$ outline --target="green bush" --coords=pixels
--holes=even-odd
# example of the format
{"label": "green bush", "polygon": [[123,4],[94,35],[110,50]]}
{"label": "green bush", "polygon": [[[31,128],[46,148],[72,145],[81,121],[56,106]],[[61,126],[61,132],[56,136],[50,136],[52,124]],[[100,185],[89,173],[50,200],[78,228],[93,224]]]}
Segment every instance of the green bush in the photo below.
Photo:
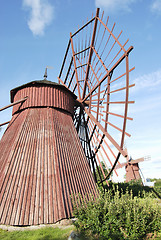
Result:
{"label": "green bush", "polygon": [[128,188],[129,194],[132,190],[133,196],[138,196],[142,198],[145,196],[145,192],[147,194],[152,193],[152,196],[155,198],[160,198],[161,200],[161,186],[157,186],[153,187],[143,186],[141,182],[139,181],[129,181],[131,182],[123,183],[114,183],[110,182],[108,187],[106,183],[104,186],[105,190],[107,190],[111,189],[111,190],[113,193],[113,195],[117,188],[118,189],[121,195],[121,192],[125,193],[127,190]]}
{"label": "green bush", "polygon": [[161,187],[161,179],[153,178],[154,179],[150,179],[150,181],[155,182],[154,186],[157,187],[157,186]]}
{"label": "green bush", "polygon": [[110,189],[113,193],[117,190],[121,193],[121,192],[125,193],[127,192],[127,188],[129,193],[132,191],[133,197],[140,195],[138,196],[143,197],[144,197],[146,191],[146,193],[148,193],[153,192],[151,188],[147,186],[143,186],[141,182],[139,181],[129,181],[131,182],[123,183],[114,183],[110,182],[108,187],[107,184],[104,186],[107,191]]}
{"label": "green bush", "polygon": [[155,186],[154,189],[160,196],[161,198],[161,186]]}
{"label": "green bush", "polygon": [[78,220],[74,223],[77,229],[81,232],[89,232],[93,235],[98,239],[102,239],[115,240],[120,239],[137,240],[144,239],[148,233],[153,233],[159,231],[161,228],[161,209],[154,198],[150,195],[145,194],[143,198],[137,197],[138,196],[133,197],[132,190],[129,195],[128,189],[125,193],[120,193],[118,189],[114,191],[109,190],[104,193],[100,191],[99,197],[95,199],[92,196],[89,201],[81,199],[81,204],[79,200],[74,202],[74,213]]}

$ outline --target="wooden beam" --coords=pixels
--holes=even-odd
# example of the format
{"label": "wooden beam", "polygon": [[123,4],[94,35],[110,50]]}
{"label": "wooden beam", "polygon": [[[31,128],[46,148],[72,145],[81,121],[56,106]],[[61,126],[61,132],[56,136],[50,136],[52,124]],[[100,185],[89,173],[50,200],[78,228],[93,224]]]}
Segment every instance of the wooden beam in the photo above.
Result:
{"label": "wooden beam", "polygon": [[10,123],[10,121],[6,122],[5,122],[1,124],[0,123],[0,128],[2,126]]}
{"label": "wooden beam", "polygon": [[97,8],[95,20],[94,25],[92,39],[90,49],[88,61],[87,66],[85,78],[84,86],[83,90],[82,99],[85,97],[86,89],[88,78],[90,66],[93,52],[93,49],[95,38],[97,26],[97,21],[98,21],[97,17],[99,16],[99,8]]}
{"label": "wooden beam", "polygon": [[132,50],[133,48],[133,46],[130,46],[129,48],[120,58],[113,66],[98,83],[89,93],[89,94],[86,95],[86,97],[83,97],[85,98],[80,101],[83,102],[84,102],[101,84],[114,70],[126,57]]}
{"label": "wooden beam", "polygon": [[90,118],[98,127],[102,132],[109,140],[118,150],[125,158],[127,156],[126,152],[122,149],[121,148],[118,144],[112,137],[108,132],[106,132],[102,125],[96,120],[94,116],[90,113],[89,112],[85,107],[84,110]]}
{"label": "wooden beam", "polygon": [[75,54],[73,42],[72,35],[70,32],[71,47],[72,49],[73,63],[74,61],[75,75],[77,84],[78,94],[79,99],[81,99],[80,88],[78,78],[77,68],[76,63]]}
{"label": "wooden beam", "polygon": [[2,111],[8,108],[18,104],[25,101],[27,100],[25,99],[29,98],[27,96],[22,99],[8,105],[2,108],[0,108],[0,111]]}

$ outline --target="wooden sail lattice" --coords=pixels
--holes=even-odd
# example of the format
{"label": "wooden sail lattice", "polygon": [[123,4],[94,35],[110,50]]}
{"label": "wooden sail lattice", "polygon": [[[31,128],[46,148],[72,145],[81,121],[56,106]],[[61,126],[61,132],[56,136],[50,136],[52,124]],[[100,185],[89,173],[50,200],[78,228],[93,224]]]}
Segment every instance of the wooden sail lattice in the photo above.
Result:
{"label": "wooden sail lattice", "polygon": [[[78,135],[80,134],[79,127],[83,123],[86,130],[86,140],[90,146],[92,152],[100,165],[102,161],[109,163],[108,168],[111,168],[110,174],[114,170],[116,164],[121,154],[126,157],[123,147],[125,136],[131,137],[130,135],[126,130],[127,120],[132,120],[132,117],[128,117],[128,105],[134,103],[129,97],[130,88],[132,88],[135,84],[130,83],[129,74],[135,67],[129,68],[129,55],[133,48],[132,46],[129,46],[129,40],[122,39],[122,30],[118,34],[115,30],[115,23],[111,26],[109,26],[109,16],[105,22],[104,19],[104,11],[100,17],[98,8],[95,15],[73,34],[70,32],[70,38],[58,79],[60,84],[62,84],[71,91],[76,94],[78,105],[75,111],[75,122],[77,126]],[[84,151],[87,152],[85,143],[84,145]],[[83,141],[81,135],[79,140]],[[107,176],[103,178],[105,180]]]}

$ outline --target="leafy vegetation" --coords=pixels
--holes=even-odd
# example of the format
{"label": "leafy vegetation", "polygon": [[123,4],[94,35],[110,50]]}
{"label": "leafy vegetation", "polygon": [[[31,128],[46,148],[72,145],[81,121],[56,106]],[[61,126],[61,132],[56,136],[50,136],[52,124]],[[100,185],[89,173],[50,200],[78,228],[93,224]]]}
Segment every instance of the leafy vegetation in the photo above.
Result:
{"label": "leafy vegetation", "polygon": [[81,232],[87,232],[95,237],[95,239],[122,240],[120,239],[136,240],[145,239],[148,235],[151,236],[161,230],[161,208],[151,193],[142,192],[142,198],[138,193],[138,196],[134,196],[133,191],[127,189],[126,191],[119,189],[114,187],[114,188],[104,192],[100,191],[99,197],[95,200],[92,196],[90,201],[85,200],[81,199],[81,205],[80,203],[80,199],[74,203],[74,214],[78,219],[75,223],[77,230]]}
{"label": "leafy vegetation", "polygon": [[122,191],[125,194],[128,190],[129,194],[131,191],[134,197],[136,196],[143,197],[144,197],[146,191],[146,193],[148,193],[152,192],[152,189],[151,188],[147,186],[143,186],[140,181],[130,181],[132,182],[124,183],[114,183],[110,182],[108,187],[106,184],[105,186],[106,190],[110,189],[113,193],[114,194],[117,189],[120,193],[120,195]]}
{"label": "leafy vegetation", "polygon": [[154,179],[150,179],[150,181],[155,182],[155,187],[158,186],[160,186],[161,188],[161,179],[160,179],[152,178]]}
{"label": "leafy vegetation", "polygon": [[154,187],[143,186],[141,181],[130,181],[132,182],[124,183],[114,183],[110,182],[108,187],[106,183],[104,186],[105,190],[108,191],[110,189],[113,193],[117,190],[116,189],[121,193],[121,192],[125,193],[128,189],[129,194],[132,191],[134,197],[137,196],[141,197],[141,198],[145,196],[145,192],[147,194],[152,193],[152,196],[155,198],[161,198],[161,186],[156,186],[153,188]]}
{"label": "leafy vegetation", "polygon": [[150,179],[151,181],[155,181],[154,188],[154,189],[158,194],[161,199],[161,179],[159,179],[153,178],[155,179]]}

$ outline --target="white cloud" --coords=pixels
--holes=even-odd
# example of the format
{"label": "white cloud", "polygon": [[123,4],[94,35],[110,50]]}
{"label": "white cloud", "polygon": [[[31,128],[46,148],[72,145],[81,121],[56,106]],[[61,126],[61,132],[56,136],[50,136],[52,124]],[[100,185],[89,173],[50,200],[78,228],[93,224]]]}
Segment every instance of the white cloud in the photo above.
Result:
{"label": "white cloud", "polygon": [[[154,113],[158,114],[158,117],[161,117],[159,116],[161,104],[161,96],[157,97],[153,96],[149,96],[149,97],[142,99],[144,100],[136,99],[135,98],[135,102],[134,106],[132,106],[129,110],[129,114],[131,114],[135,116],[136,119],[136,115],[137,117],[139,113],[140,114],[145,117],[145,113],[147,117],[148,113],[149,115],[149,111],[154,114]],[[158,110],[156,113],[157,108]]]}
{"label": "white cloud", "polygon": [[131,5],[132,3],[138,1],[136,0],[95,0],[96,7],[100,7],[105,9],[109,12],[116,12],[120,11],[129,12],[131,11]]}
{"label": "white cloud", "polygon": [[161,14],[161,0],[154,0],[151,6],[151,9],[153,12]]}
{"label": "white cloud", "polygon": [[53,18],[54,14],[54,7],[46,0],[23,0],[23,4],[25,8],[26,7],[30,9],[30,16],[28,20],[28,24],[29,28],[35,36],[36,35],[43,35],[44,33],[45,27],[50,24]]}
{"label": "white cloud", "polygon": [[150,88],[159,87],[157,86],[161,84],[161,69],[159,69],[159,70],[148,74],[144,74],[144,75],[139,77],[134,80],[134,81],[136,85],[137,86],[133,89],[138,90],[139,90],[143,88]]}

